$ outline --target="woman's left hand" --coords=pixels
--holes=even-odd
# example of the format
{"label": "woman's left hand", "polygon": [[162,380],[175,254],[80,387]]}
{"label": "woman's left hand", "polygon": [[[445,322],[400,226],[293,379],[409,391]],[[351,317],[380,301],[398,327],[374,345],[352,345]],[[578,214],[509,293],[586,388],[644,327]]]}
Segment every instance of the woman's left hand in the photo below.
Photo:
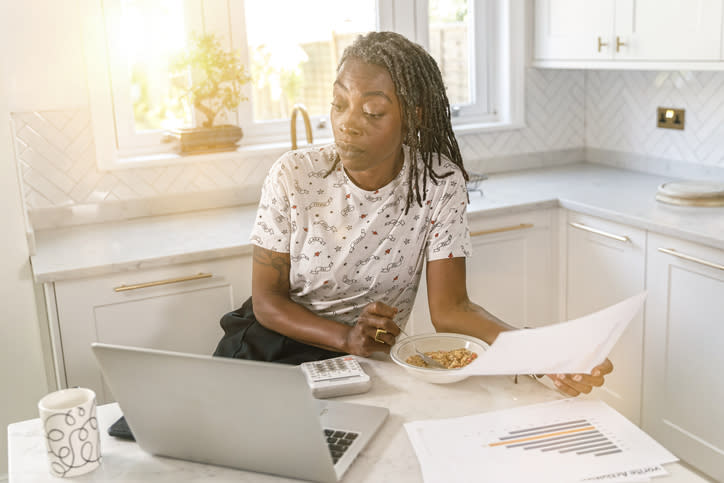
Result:
{"label": "woman's left hand", "polygon": [[604,384],[604,376],[612,372],[614,366],[608,358],[604,362],[594,368],[590,374],[558,374],[548,375],[553,381],[556,387],[562,392],[571,396],[577,396],[582,393],[590,393],[594,386],[599,387]]}

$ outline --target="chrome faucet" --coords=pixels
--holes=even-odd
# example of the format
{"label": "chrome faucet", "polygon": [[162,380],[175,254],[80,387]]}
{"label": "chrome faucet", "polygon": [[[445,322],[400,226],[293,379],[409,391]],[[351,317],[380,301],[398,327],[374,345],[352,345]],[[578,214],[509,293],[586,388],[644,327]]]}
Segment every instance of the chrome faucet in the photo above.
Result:
{"label": "chrome faucet", "polygon": [[301,111],[305,127],[307,142],[310,146],[313,142],[312,129],[310,119],[307,110],[303,104],[295,104],[292,109],[291,114],[291,136],[292,150],[297,149],[296,120],[297,113]]}

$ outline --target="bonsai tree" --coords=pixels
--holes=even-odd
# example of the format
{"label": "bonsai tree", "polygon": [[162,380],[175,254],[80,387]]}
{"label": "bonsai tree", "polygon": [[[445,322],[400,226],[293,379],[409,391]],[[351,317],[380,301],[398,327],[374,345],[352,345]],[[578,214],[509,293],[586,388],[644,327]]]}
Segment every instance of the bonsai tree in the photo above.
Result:
{"label": "bonsai tree", "polygon": [[183,96],[188,98],[197,112],[203,113],[206,119],[201,125],[206,128],[212,127],[216,118],[222,111],[234,109],[243,101],[247,99],[241,92],[242,86],[251,80],[236,51],[224,51],[219,41],[214,34],[205,34],[201,35],[193,34],[190,46],[172,62],[171,71],[180,76],[187,79],[190,72],[190,86],[175,84],[184,91]]}

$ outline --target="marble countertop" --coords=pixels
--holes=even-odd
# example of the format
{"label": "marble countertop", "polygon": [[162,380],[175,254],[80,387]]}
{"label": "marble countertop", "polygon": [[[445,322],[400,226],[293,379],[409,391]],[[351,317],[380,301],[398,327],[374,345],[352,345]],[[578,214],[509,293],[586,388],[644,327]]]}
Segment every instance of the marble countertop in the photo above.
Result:
{"label": "marble countertop", "polygon": [[[251,246],[248,241],[257,205],[242,206],[36,231],[35,236],[36,254],[31,257],[35,281],[42,282],[78,278],[251,253]],[[660,203],[653,198],[659,185],[673,179],[665,177],[589,163],[578,163],[554,167],[493,174],[480,185],[484,193],[470,192],[469,218],[516,213],[539,208],[560,207],[718,248],[724,249],[724,207],[684,207]]]}
{"label": "marble countertop", "polygon": [[[475,376],[453,384],[430,384],[410,377],[399,367],[382,355],[374,359],[359,359],[373,381],[372,390],[363,394],[343,397],[338,399],[390,408],[390,414],[383,427],[346,473],[343,482],[373,482],[392,481],[401,483],[422,481],[420,466],[402,424],[411,421],[462,416],[561,399],[559,393],[530,378],[520,378],[516,385],[509,376]],[[252,483],[293,481],[285,478],[153,456],[143,451],[134,443],[110,437],[105,431],[121,414],[118,404],[99,406],[98,414],[101,436],[102,465],[94,472],[72,479],[79,482],[164,482],[245,482]],[[9,453],[9,483],[51,483],[59,480],[49,474],[39,418],[9,425],[8,430]],[[679,463],[664,465],[670,476],[654,479],[663,483],[691,483],[707,481]]]}

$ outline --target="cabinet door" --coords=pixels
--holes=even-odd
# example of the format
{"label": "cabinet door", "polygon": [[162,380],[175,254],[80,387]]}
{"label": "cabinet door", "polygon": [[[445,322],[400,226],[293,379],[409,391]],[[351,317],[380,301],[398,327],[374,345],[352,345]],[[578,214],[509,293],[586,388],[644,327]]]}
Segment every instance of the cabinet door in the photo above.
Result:
{"label": "cabinet door", "polygon": [[614,51],[611,42],[614,18],[614,0],[536,0],[535,5],[535,55],[536,59],[555,60],[610,60]]}
{"label": "cabinet door", "polygon": [[535,58],[540,60],[591,61],[619,60],[688,62],[707,61],[719,61],[724,59],[724,40],[722,36],[722,20],[723,0],[585,0],[537,0],[535,6]]}
{"label": "cabinet door", "polygon": [[[573,319],[599,310],[644,291],[646,233],[641,230],[577,213],[568,212],[567,234],[566,287],[566,319]],[[630,324],[610,353],[609,358],[614,365],[614,372],[606,377],[606,382],[602,388],[596,388],[588,397],[601,399],[621,413],[635,424],[640,424],[641,382],[643,338],[643,314],[639,314]]]}
{"label": "cabinet door", "polygon": [[711,476],[717,481],[724,481],[724,386],[722,379],[724,360],[724,251],[659,235],[649,234],[647,282],[649,293],[646,308],[646,313],[643,429],[683,460]]}
{"label": "cabinet door", "polygon": [[[218,322],[224,313],[237,309],[250,294],[251,263],[249,257],[236,257],[164,268],[135,271],[95,278],[55,282],[55,290],[60,338],[67,385],[87,387],[96,391],[100,403],[112,401],[112,396],[103,382],[89,345],[95,341],[107,343],[211,355],[223,333]],[[134,290],[116,291],[119,286],[142,285]],[[143,287],[150,282],[159,283]],[[192,279],[178,281],[188,277]]]}
{"label": "cabinet door", "polygon": [[[554,273],[555,259],[552,224],[553,212],[546,210],[499,217],[479,217],[470,222],[471,237],[473,254],[466,262],[467,289],[470,299],[506,322],[519,327],[543,325],[557,320],[555,312],[556,288]],[[427,287],[423,276],[411,318],[409,333],[422,333],[434,331],[430,318],[427,303]]]}
{"label": "cabinet door", "polygon": [[[722,0],[616,0],[615,36],[611,39],[615,59],[675,61],[717,61],[721,60]],[[617,38],[625,44],[616,48]]]}
{"label": "cabinet door", "polygon": [[467,265],[467,287],[470,299],[506,322],[517,327],[535,327],[555,322],[555,297],[556,287],[554,273],[555,246],[553,236],[552,222],[554,215],[552,211],[540,211],[511,216],[483,219],[471,225],[471,238],[474,252]]}

